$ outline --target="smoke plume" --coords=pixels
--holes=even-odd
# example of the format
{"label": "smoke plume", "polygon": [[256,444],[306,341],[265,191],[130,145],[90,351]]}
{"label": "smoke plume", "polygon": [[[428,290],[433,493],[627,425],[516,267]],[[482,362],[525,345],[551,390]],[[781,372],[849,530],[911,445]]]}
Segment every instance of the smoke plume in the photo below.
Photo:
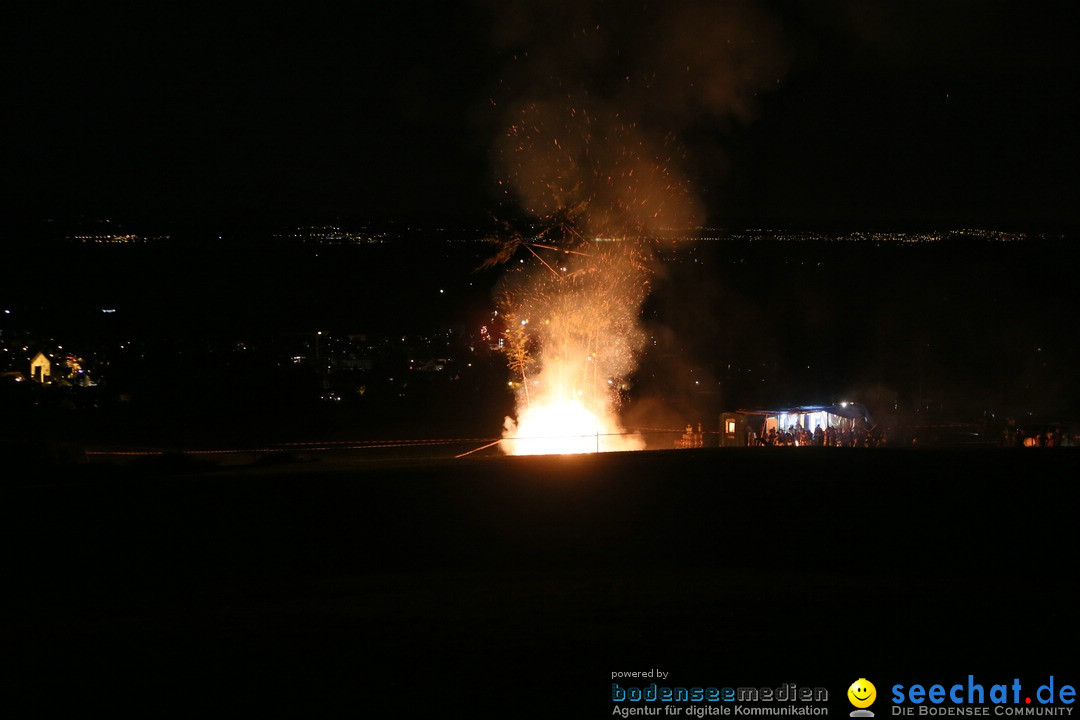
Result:
{"label": "smoke plume", "polygon": [[[649,290],[653,259],[648,249],[651,240],[666,235],[691,233],[705,218],[697,181],[696,152],[689,138],[711,142],[753,117],[756,92],[778,80],[785,67],[779,28],[753,4],[737,2],[557,2],[492,5],[489,12],[495,41],[509,61],[498,92],[492,99],[502,126],[492,151],[497,180],[507,207],[528,218],[529,226],[516,232],[502,258],[521,256],[528,261],[508,274],[499,294],[500,311],[512,320],[506,333],[511,365],[521,384],[518,399],[519,425],[528,410],[553,404],[579,403],[600,419],[604,430],[616,435],[619,392],[642,352],[645,336],[638,317]],[[522,429],[508,418],[509,435]],[[715,163],[714,146],[705,156]]]}

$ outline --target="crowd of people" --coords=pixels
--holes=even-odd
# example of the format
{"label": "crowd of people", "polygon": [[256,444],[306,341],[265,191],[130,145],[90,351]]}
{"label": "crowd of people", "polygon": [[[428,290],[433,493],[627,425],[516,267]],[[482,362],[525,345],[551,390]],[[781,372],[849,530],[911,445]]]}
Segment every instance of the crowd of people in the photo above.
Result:
{"label": "crowd of people", "polygon": [[1049,427],[1038,430],[1026,430],[1022,427],[1010,426],[1003,431],[999,441],[1000,447],[1067,447],[1073,445],[1073,441],[1069,434],[1060,428]]}
{"label": "crowd of people", "polygon": [[887,443],[885,433],[878,431],[876,426],[868,428],[860,424],[852,426],[828,427],[824,429],[818,424],[812,432],[807,428],[797,425],[784,429],[771,428],[750,444],[766,447],[781,447],[785,446],[804,447],[884,447]]}

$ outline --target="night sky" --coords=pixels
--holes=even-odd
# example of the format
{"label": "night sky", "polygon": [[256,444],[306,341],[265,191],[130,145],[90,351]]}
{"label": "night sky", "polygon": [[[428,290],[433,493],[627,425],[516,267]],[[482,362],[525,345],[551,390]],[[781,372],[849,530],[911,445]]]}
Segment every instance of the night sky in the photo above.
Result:
{"label": "night sky", "polygon": [[510,107],[539,93],[546,98],[581,98],[613,108],[649,142],[657,137],[701,210],[696,219],[714,225],[791,227],[1072,229],[1078,218],[1077,78],[1075,14],[1066,2],[768,2],[764,3],[355,3],[348,12],[307,4],[258,8],[82,4],[70,7],[30,4],[7,10],[2,33],[5,220],[74,216],[227,221],[373,216],[479,218],[510,211],[516,200],[497,185],[507,168],[498,158]]}

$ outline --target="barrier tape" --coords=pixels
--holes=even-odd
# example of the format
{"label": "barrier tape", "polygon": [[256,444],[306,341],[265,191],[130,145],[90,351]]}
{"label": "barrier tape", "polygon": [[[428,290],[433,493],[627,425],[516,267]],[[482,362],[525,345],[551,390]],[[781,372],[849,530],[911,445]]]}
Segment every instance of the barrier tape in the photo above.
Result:
{"label": "barrier tape", "polygon": [[[289,449],[301,449],[314,452],[337,450],[358,450],[486,443],[482,446],[454,457],[462,457],[498,444],[505,440],[525,442],[540,440],[550,440],[552,436],[532,436],[530,437],[490,438],[408,439],[395,440],[321,441],[290,442],[275,446],[260,448],[245,448],[217,450],[147,450],[143,451],[127,450],[88,450],[85,454],[89,456],[151,456],[172,453],[191,455],[233,454],[251,454],[279,452]],[[614,433],[594,433],[575,435],[560,435],[559,438],[599,438],[631,435],[646,429],[638,429],[632,432]],[[682,431],[651,429],[650,432],[665,432],[682,433]]]}

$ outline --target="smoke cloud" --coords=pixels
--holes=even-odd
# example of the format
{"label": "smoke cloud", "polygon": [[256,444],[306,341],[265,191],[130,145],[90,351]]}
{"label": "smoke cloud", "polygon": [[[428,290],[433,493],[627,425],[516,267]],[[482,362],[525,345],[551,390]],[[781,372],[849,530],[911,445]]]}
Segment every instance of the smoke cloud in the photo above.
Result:
{"label": "smoke cloud", "polygon": [[[568,214],[583,219],[588,232],[614,235],[654,233],[670,227],[695,227],[703,217],[695,164],[696,150],[689,138],[715,138],[753,120],[758,93],[778,82],[788,65],[780,26],[756,4],[737,2],[559,2],[496,5],[491,10],[495,42],[508,57],[507,70],[493,102],[500,111],[503,132],[493,148],[496,172],[505,195],[537,220]],[[710,147],[710,163],[717,160]]]}
{"label": "smoke cloud", "polygon": [[[497,183],[508,206],[525,214],[533,226],[525,233],[552,245],[546,249],[518,240],[531,254],[528,265],[508,275],[499,295],[502,311],[530,329],[526,336],[517,326],[507,338],[519,351],[515,367],[523,384],[518,399],[519,415],[541,397],[547,402],[581,401],[603,419],[615,414],[621,384],[634,369],[647,339],[639,318],[654,269],[648,241],[675,232],[684,236],[702,223],[706,215],[700,198],[698,156],[716,163],[715,139],[753,119],[757,92],[777,82],[787,65],[780,28],[754,4],[739,2],[558,2],[492,5],[488,8],[495,42],[508,59],[505,75],[492,101],[502,125],[492,150]],[[704,139],[713,145],[700,155],[694,145]]]}

